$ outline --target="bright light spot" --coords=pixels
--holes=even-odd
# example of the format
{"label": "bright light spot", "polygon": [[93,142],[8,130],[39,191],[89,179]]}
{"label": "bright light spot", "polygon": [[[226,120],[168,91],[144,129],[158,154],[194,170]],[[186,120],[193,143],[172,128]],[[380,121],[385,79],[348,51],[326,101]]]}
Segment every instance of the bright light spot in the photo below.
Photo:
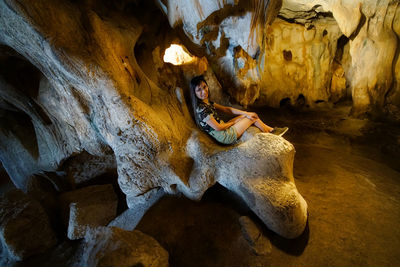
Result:
{"label": "bright light spot", "polygon": [[172,44],[170,47],[165,50],[165,53],[163,58],[164,62],[166,62],[171,63],[175,65],[179,65],[187,63],[189,63],[195,60],[195,57],[192,57],[187,53],[184,50],[181,45]]}

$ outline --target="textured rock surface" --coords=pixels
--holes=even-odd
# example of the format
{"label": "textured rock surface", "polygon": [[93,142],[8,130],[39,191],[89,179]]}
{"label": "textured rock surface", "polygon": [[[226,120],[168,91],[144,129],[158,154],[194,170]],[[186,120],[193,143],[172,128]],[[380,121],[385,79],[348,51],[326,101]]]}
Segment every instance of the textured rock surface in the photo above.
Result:
{"label": "textured rock surface", "polygon": [[13,190],[4,195],[0,199],[0,227],[1,237],[0,237],[2,249],[1,250],[1,258],[19,261],[36,254],[41,253],[55,245],[57,241],[55,234],[52,229],[47,215],[38,202],[28,197],[21,190]]}
{"label": "textured rock surface", "polygon": [[[351,63],[345,70],[345,75],[350,87],[353,104],[353,111],[357,116],[366,113],[379,116],[383,110],[388,114],[397,119],[399,118],[398,109],[400,102],[391,97],[399,92],[399,80],[394,67],[398,61],[399,47],[399,38],[397,18],[400,14],[399,1],[382,1],[371,0],[355,1],[294,1],[290,0],[285,2],[281,10],[297,10],[308,14],[314,13],[315,17],[318,12],[331,12],[339,27],[342,33],[349,38],[349,54],[351,58]],[[295,14],[285,14],[281,14],[287,18],[298,18],[299,16]],[[317,9],[313,8],[319,4]]]}
{"label": "textured rock surface", "polygon": [[307,204],[294,185],[293,171],[294,147],[283,138],[270,134],[259,133],[252,137],[246,136],[249,140],[227,149],[220,148],[216,152],[216,148],[205,150],[196,136],[192,136],[187,145],[188,152],[194,160],[193,170],[189,181],[190,191],[178,187],[187,197],[195,199],[203,194],[210,185],[217,182],[241,196],[248,205],[270,229],[287,238],[293,238],[301,234],[306,226],[307,216]]}
{"label": "textured rock surface", "polygon": [[112,172],[116,170],[116,164],[114,155],[111,149],[107,154],[101,156],[91,155],[85,152],[82,153],[69,159],[63,166],[66,170],[67,177],[70,184],[74,186],[79,185],[90,180],[94,177],[97,177],[104,174]]}
{"label": "textured rock surface", "polygon": [[352,78],[351,82],[352,86],[352,93],[354,112],[358,114],[368,111],[375,113],[379,112],[381,107],[385,106],[388,93],[391,90],[396,90],[394,81],[395,77],[394,68],[395,58],[398,57],[400,44],[399,43],[399,36],[393,31],[394,15],[400,16],[399,1],[366,1],[363,6],[362,11],[365,16],[365,23],[361,25],[358,33],[350,43],[350,54],[352,58],[351,72]]}
{"label": "textured rock surface", "polygon": [[83,254],[81,262],[78,264],[81,266],[162,266],[168,266],[168,252],[164,250],[158,242],[150,236],[146,235],[139,231],[127,231],[114,227],[99,227],[87,233],[85,237],[85,241],[83,245]]}
{"label": "textured rock surface", "polygon": [[[1,73],[6,78],[1,84],[1,104],[4,111],[0,139],[0,158],[11,178],[18,188],[29,190],[31,175],[43,171],[56,171],[69,157],[86,154],[97,162],[111,162],[111,164],[93,164],[86,162],[70,173],[76,175],[74,183],[90,179],[114,164],[110,158],[115,159],[120,189],[126,194],[129,207],[135,207],[141,196],[156,188],[162,188],[165,193],[181,193],[192,199],[199,199],[209,187],[218,182],[241,195],[264,222],[278,233],[286,237],[295,237],[304,230],[306,219],[306,204],[295,188],[292,173],[294,149],[286,140],[267,134],[259,134],[236,146],[221,147],[196,128],[180,90],[174,84],[162,88],[148,78],[136,59],[135,51],[142,51],[135,46],[144,29],[132,14],[115,4],[90,1],[79,3],[59,0],[54,2],[42,1],[0,1],[0,41],[6,51],[2,62],[11,62],[15,73],[19,70],[16,66],[26,66],[35,74],[36,87],[21,86],[13,79],[11,74]],[[251,17],[242,12],[244,16],[237,19],[229,18],[224,25],[224,35],[236,36],[235,27],[229,23],[242,24],[244,19],[248,24]],[[79,202],[72,206],[78,222],[81,215]],[[234,50],[245,58],[250,53],[258,53],[249,47],[249,52],[240,49]],[[212,13],[217,20],[216,14],[211,9],[201,15]],[[92,169],[80,175],[79,169]],[[204,61],[200,60],[198,70],[202,69]],[[244,44],[245,35],[241,35],[240,43]],[[238,59],[237,64],[248,64]]]}
{"label": "textured rock surface", "polygon": [[265,53],[261,56],[260,81],[259,83],[260,91],[258,95],[257,104],[269,104],[267,105],[278,107],[283,99],[288,99],[292,105],[301,105],[300,101],[304,101],[306,105],[313,106],[318,101],[329,101],[334,93],[338,94],[337,98],[342,98],[346,92],[331,85],[335,68],[339,68],[340,64],[334,65],[335,54],[337,49],[336,44],[341,34],[336,22],[332,19],[319,19],[310,29],[303,25],[289,23],[280,19],[276,19],[268,29],[266,38]]}
{"label": "textured rock surface", "polygon": [[112,185],[98,185],[96,186],[91,186],[61,194],[59,198],[61,207],[61,211],[64,223],[68,226],[68,238],[75,239],[83,238],[87,230],[94,227],[107,225],[116,216],[117,204],[118,201],[113,189]]}
{"label": "textured rock surface", "polygon": [[156,188],[151,190],[140,196],[128,201],[129,205],[130,203],[129,209],[126,210],[116,218],[107,225],[112,226],[120,228],[129,231],[134,230],[141,219],[148,209],[154,204],[161,198],[165,195],[165,194],[162,188]]}
{"label": "textured rock surface", "polygon": [[[391,0],[334,1],[316,0],[310,1],[292,0],[277,1],[272,1],[266,11],[267,24],[259,23],[255,26],[253,22],[264,11],[258,6],[246,5],[241,1],[211,1],[207,6],[200,1],[192,2],[169,0],[163,8],[172,27],[182,28],[191,40],[204,48],[219,78],[231,96],[243,105],[255,104],[262,105],[279,106],[282,100],[289,101],[293,104],[313,106],[317,103],[324,102],[336,103],[339,99],[353,97],[353,114],[360,115],[366,113],[376,115],[383,111],[397,118],[400,104],[398,100],[399,82],[394,66],[398,60],[399,48],[398,18],[400,13],[399,2]],[[279,18],[274,21],[278,9]],[[350,57],[351,62],[345,61]]]}
{"label": "textured rock surface", "polygon": [[[146,77],[136,63],[133,53],[133,47],[142,29],[133,18],[111,20],[115,13],[106,14],[110,20],[104,21],[89,5],[86,12],[69,2],[52,3],[49,7],[47,2],[41,1],[27,5],[25,10],[23,2],[7,4],[1,1],[2,42],[12,47],[19,53],[35,64],[48,79],[46,89],[39,88],[38,96],[22,103],[17,109],[22,110],[35,123],[41,121],[33,117],[34,111],[23,109],[31,102],[39,103],[48,114],[50,128],[43,129],[35,125],[31,129],[51,138],[41,138],[37,135],[35,141],[43,147],[38,152],[35,160],[23,145],[8,146],[21,140],[10,134],[4,136],[4,145],[7,149],[3,150],[2,162],[16,185],[25,189],[29,183],[28,174],[42,168],[53,169],[60,161],[77,152],[85,150],[91,155],[104,156],[107,146],[112,147],[118,168],[119,183],[124,194],[135,196],[160,185],[169,190],[169,184],[186,182],[185,172],[190,161],[182,152],[182,141],[189,137],[190,129],[194,125],[187,110],[182,107],[175,95],[171,95],[157,87]],[[25,173],[16,172],[18,165],[12,162],[19,156],[22,160],[16,161],[22,166],[26,161],[33,169],[23,168]],[[43,166],[42,155],[54,156],[48,160],[53,166]],[[67,25],[74,34],[69,36],[62,25]],[[49,8],[56,17],[49,17],[45,10]],[[54,36],[50,43],[44,36]],[[86,32],[85,27],[91,27],[93,31]],[[85,39],[90,39],[92,44],[85,44]],[[81,15],[86,18],[82,22]]]}

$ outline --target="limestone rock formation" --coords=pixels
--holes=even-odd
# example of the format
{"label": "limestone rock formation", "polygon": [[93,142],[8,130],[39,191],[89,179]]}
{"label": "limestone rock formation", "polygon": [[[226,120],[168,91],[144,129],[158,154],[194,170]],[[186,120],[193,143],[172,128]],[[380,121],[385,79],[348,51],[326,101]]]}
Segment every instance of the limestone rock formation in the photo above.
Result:
{"label": "limestone rock formation", "polygon": [[99,227],[89,231],[86,235],[83,245],[83,253],[82,258],[78,265],[81,266],[159,266],[168,266],[168,252],[153,238],[139,231],[127,231],[114,227]]}
{"label": "limestone rock formation", "polygon": [[[398,119],[400,102],[398,99],[399,81],[396,69],[399,59],[399,37],[398,30],[400,11],[399,2],[394,0],[327,1],[323,0],[306,1],[302,0],[266,1],[254,1],[252,6],[244,1],[210,1],[206,4],[200,1],[188,1],[170,0],[165,5],[160,3],[161,8],[167,16],[171,26],[175,28],[182,28],[191,41],[203,47],[216,72],[219,79],[231,96],[243,105],[268,105],[277,107],[284,102],[312,106],[322,102],[333,103],[344,98],[352,98],[354,115],[368,114],[375,116],[383,112]],[[263,12],[266,18],[259,23],[255,23]]]}
{"label": "limestone rock formation", "polygon": [[127,201],[129,205],[129,209],[126,210],[111,222],[107,226],[112,226],[131,231],[135,229],[137,225],[140,221],[147,210],[161,198],[165,195],[163,188],[156,188],[149,191],[142,195],[133,198]]}
{"label": "limestone rock formation", "polygon": [[64,162],[63,167],[66,171],[68,182],[73,186],[80,185],[86,182],[91,180],[93,177],[97,177],[101,175],[110,173],[116,170],[116,164],[114,155],[111,149],[102,156],[93,155],[89,154],[85,151],[76,156],[74,156],[68,159],[67,162]]}
{"label": "limestone rock formation", "polygon": [[[302,105],[298,102],[304,101],[306,105],[313,106],[319,102],[329,101],[334,93],[338,93],[337,98],[342,98],[347,92],[339,89],[335,91],[335,87],[330,88],[334,76],[332,75],[335,70],[335,64],[334,60],[337,47],[337,41],[341,34],[336,22],[332,19],[328,18],[321,18],[309,28],[303,25],[290,23],[278,18],[268,27],[266,39],[265,52],[261,57],[260,80],[259,84],[260,88],[259,96],[257,100],[257,105],[266,104],[272,106],[279,107],[281,101],[286,99],[293,105]],[[345,84],[345,79],[342,75],[342,79]],[[336,64],[339,69],[341,64]]]}
{"label": "limestone rock formation", "polygon": [[0,264],[5,264],[4,260],[8,259],[14,261],[21,261],[33,255],[41,253],[54,246],[57,241],[56,236],[51,226],[47,215],[38,202],[24,194],[21,190],[13,190],[4,195],[0,199],[0,225],[1,259]]}
{"label": "limestone rock formation", "polygon": [[[132,14],[116,4],[99,1],[26,1],[0,0],[0,42],[5,53],[2,62],[10,62],[11,72],[1,72],[1,109],[3,113],[0,140],[0,158],[16,187],[29,191],[32,174],[43,172],[54,172],[62,176],[67,159],[85,154],[92,155],[96,162],[108,161],[112,164],[81,164],[82,168],[94,168],[85,176],[73,171],[86,181],[114,164],[109,158],[115,159],[119,186],[126,195],[129,207],[135,207],[141,196],[159,187],[168,194],[182,193],[192,199],[199,200],[206,190],[217,182],[234,191],[243,198],[268,227],[287,238],[299,236],[305,227],[307,216],[307,205],[296,189],[292,171],[295,148],[281,137],[259,133],[242,138],[243,142],[234,146],[222,147],[198,130],[193,121],[182,93],[177,87],[187,89],[187,84],[176,84],[170,87],[160,87],[148,77],[136,60],[136,43],[145,29]],[[27,81],[32,82],[22,86],[14,76],[20,70],[19,66],[24,66],[36,74]],[[228,19],[224,34],[236,34],[229,23],[238,23],[249,16],[238,19]],[[241,56],[247,58],[246,51],[235,49]],[[249,64],[238,58],[237,64]]]}
{"label": "limestone rock formation", "polygon": [[[351,76],[352,74],[352,94],[354,105],[354,113],[362,113],[366,111],[379,112],[381,107],[385,106],[389,92],[399,90],[399,80],[395,81],[394,67],[396,57],[398,58],[400,44],[399,43],[399,37],[393,30],[394,16],[400,16],[399,1],[365,1],[362,11],[365,16],[365,21],[364,25],[360,25],[360,29],[358,33],[350,43],[350,54],[352,57]],[[397,82],[397,89],[395,86]]]}
{"label": "limestone rock formation", "polygon": [[111,220],[115,218],[117,209],[117,198],[114,192],[112,185],[98,185],[94,186],[91,186],[61,194],[59,198],[60,200],[61,212],[65,225],[68,225],[67,235],[71,240],[83,238],[89,229],[99,226],[106,226]]}
{"label": "limestone rock formation", "polygon": [[195,160],[189,184],[190,191],[184,188],[179,188],[187,197],[194,198],[199,196],[212,184],[217,182],[239,195],[270,229],[287,238],[293,238],[299,236],[305,228],[307,219],[307,204],[295,187],[293,175],[293,163],[295,150],[292,144],[280,137],[270,134],[259,133],[242,143],[232,148],[226,149],[214,147],[208,147],[194,135],[189,141],[187,149],[189,154]]}

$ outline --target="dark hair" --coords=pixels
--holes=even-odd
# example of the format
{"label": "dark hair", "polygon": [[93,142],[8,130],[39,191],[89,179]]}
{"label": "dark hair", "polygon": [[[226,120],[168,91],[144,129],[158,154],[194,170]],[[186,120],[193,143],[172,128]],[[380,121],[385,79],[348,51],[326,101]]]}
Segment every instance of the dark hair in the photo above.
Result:
{"label": "dark hair", "polygon": [[201,84],[201,82],[203,82],[208,85],[203,75],[193,77],[190,83],[190,94],[193,112],[196,124],[200,127],[198,115],[197,116],[196,110],[198,106],[198,101],[199,101],[195,93],[195,90],[197,86]]}

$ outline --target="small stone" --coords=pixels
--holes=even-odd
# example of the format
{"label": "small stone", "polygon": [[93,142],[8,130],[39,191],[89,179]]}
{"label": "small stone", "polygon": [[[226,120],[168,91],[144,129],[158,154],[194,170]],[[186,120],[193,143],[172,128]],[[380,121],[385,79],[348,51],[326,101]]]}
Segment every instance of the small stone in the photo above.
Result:
{"label": "small stone", "polygon": [[118,200],[111,184],[106,185],[99,185],[91,186],[62,194],[59,199],[61,203],[62,213],[63,220],[68,227],[68,237],[72,240],[82,238],[85,236],[87,230],[94,227],[107,225],[116,215]]}

